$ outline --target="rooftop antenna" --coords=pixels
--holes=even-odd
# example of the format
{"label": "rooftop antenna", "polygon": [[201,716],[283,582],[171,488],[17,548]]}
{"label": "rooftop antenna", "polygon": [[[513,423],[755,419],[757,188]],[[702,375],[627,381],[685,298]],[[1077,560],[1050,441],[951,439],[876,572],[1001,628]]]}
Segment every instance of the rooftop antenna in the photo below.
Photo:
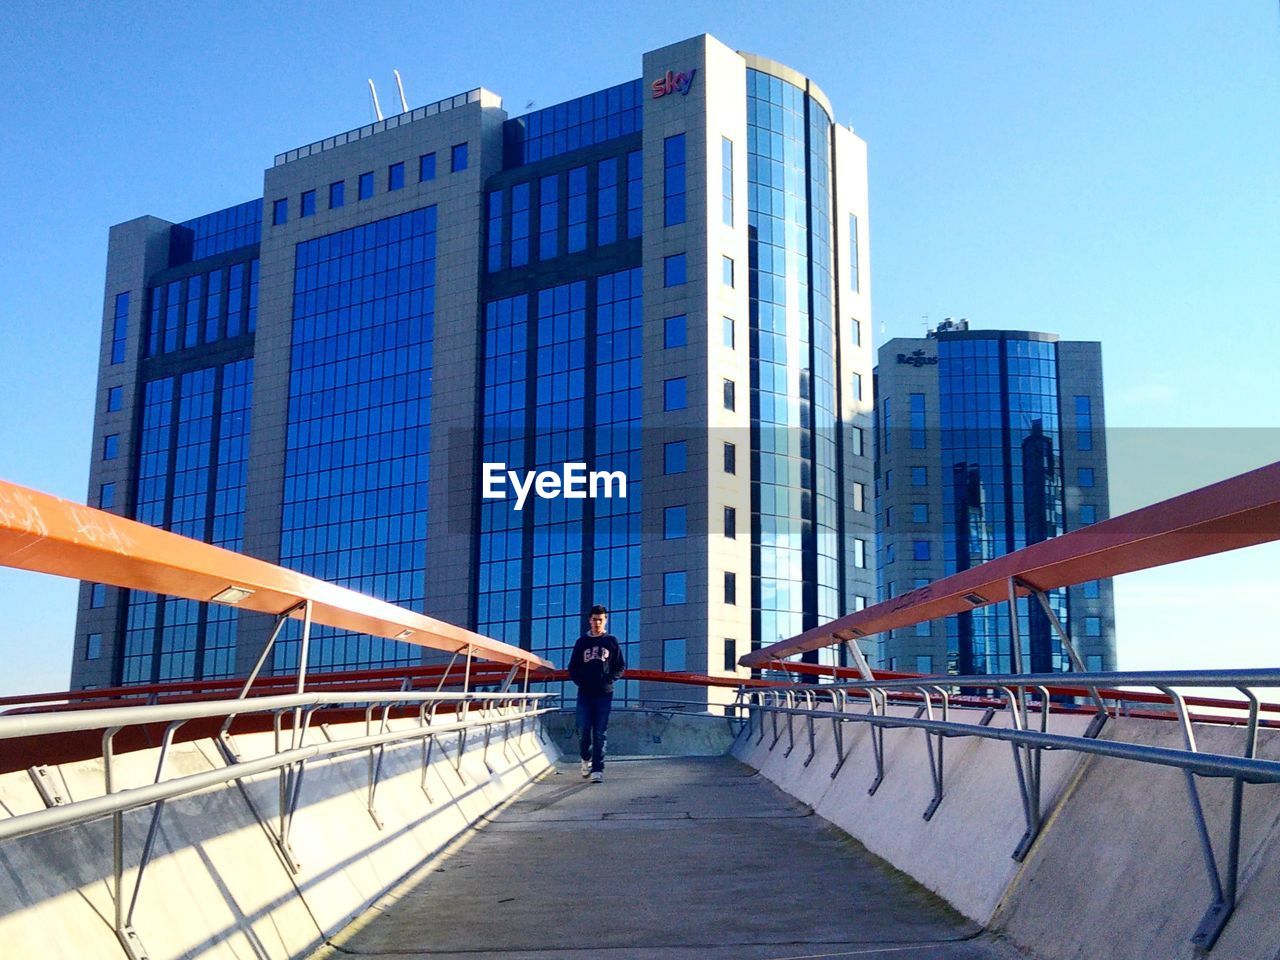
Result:
{"label": "rooftop antenna", "polygon": [[408,108],[401,77],[398,70],[393,70],[402,108],[402,112],[408,112]]}
{"label": "rooftop antenna", "polygon": [[378,99],[373,80],[369,77],[368,84],[377,121],[382,121],[384,117]]}

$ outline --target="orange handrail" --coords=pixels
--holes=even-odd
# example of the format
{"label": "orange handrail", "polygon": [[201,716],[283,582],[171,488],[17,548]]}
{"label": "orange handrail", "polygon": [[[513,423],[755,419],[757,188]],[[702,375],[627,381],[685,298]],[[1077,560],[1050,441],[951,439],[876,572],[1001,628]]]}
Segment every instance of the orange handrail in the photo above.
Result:
{"label": "orange handrail", "polygon": [[550,663],[528,651],[381,600],[270,563],[24,487],[0,479],[0,565],[208,602],[232,586],[250,591],[233,605],[274,615],[303,618],[302,603],[310,603],[313,622],[363,634],[402,641],[449,652],[467,652],[496,662],[550,668]]}

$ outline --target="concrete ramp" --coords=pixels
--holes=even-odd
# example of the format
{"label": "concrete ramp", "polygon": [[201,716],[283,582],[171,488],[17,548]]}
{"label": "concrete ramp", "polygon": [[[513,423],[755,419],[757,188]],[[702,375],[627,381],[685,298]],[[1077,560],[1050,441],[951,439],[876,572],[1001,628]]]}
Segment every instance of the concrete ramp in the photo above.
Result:
{"label": "concrete ramp", "polygon": [[610,760],[603,785],[581,779],[576,761],[560,764],[515,800],[483,820],[473,835],[434,860],[314,956],[332,960],[354,955],[371,960],[426,958],[433,960],[585,960],[777,960],[822,957],[1006,960],[1022,955],[983,934],[981,929],[743,764],[723,757]]}
{"label": "concrete ramp", "polygon": [[[368,785],[370,750],[308,763],[290,843],[301,869],[292,873],[258,817],[273,819],[279,810],[278,778],[272,773],[182,797],[167,803],[157,836],[156,856],[144,876],[132,925],[148,960],[245,958],[283,960],[307,954],[484,814],[517,793],[552,763],[554,751],[534,734],[532,721],[524,732],[498,724],[487,747],[483,733],[472,733],[460,755],[456,737],[442,737],[424,774],[422,749],[418,742],[387,748],[371,813]],[[105,819],[0,844],[0,952],[5,957],[50,960],[125,960],[113,928],[111,819]],[[94,760],[46,768],[61,797],[78,800],[103,794],[103,761]],[[167,763],[171,773],[198,773],[225,764],[213,741],[199,740],[173,746]],[[45,807],[28,773],[21,771],[0,776],[0,803],[8,816]],[[150,819],[150,807],[124,815],[125,893],[131,893]],[[121,788],[149,783],[156,774],[157,750],[122,755],[117,761]],[[236,748],[246,760],[272,752],[271,733],[235,737]],[[339,740],[365,731],[364,723],[318,731]],[[392,726],[414,727],[416,722],[392,720]]]}

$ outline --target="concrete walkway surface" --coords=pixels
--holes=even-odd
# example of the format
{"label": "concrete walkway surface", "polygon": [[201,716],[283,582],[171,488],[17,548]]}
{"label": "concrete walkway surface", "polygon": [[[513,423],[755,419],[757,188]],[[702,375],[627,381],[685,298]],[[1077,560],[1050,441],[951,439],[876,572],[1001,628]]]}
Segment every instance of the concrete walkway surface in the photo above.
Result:
{"label": "concrete walkway surface", "polygon": [[313,955],[313,959],[552,960],[817,960],[821,958],[891,958],[895,960],[1012,960],[1023,956],[1010,945],[999,942],[744,765],[729,757],[679,758],[610,759],[602,785],[582,780],[576,762],[562,764],[427,864]]}

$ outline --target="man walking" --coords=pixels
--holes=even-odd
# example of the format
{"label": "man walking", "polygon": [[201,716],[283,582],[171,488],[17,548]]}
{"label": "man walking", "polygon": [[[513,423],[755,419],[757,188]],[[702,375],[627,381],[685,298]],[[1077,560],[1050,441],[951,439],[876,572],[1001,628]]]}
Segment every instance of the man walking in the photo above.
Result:
{"label": "man walking", "polygon": [[594,783],[602,783],[607,727],[612,705],[613,683],[625,670],[625,661],[617,639],[606,632],[608,610],[597,603],[589,612],[589,630],[577,640],[569,664],[569,675],[578,687],[577,710],[577,725],[580,732],[581,775]]}

